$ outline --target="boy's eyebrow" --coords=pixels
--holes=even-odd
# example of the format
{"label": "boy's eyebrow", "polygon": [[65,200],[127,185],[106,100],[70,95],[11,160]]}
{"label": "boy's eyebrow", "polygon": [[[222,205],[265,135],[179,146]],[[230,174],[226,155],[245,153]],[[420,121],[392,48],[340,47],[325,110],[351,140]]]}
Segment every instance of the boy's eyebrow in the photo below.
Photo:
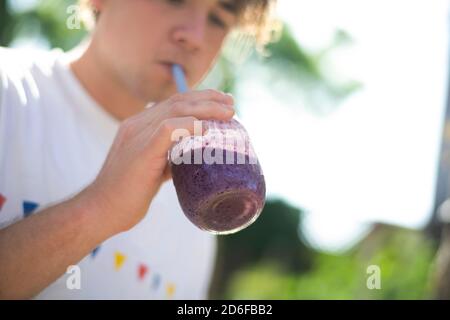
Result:
{"label": "boy's eyebrow", "polygon": [[219,6],[223,9],[233,14],[237,14],[237,8],[236,1],[229,1],[219,0],[218,3]]}

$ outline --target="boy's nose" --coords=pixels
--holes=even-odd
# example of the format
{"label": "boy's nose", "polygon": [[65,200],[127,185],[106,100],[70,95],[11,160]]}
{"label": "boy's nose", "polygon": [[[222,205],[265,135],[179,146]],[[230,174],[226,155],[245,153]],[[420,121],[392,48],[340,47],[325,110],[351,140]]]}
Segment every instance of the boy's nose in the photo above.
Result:
{"label": "boy's nose", "polygon": [[175,41],[189,51],[193,51],[197,50],[203,46],[205,42],[205,38],[206,28],[207,19],[205,15],[196,14],[198,15],[192,15],[185,20],[185,22],[177,26],[177,27],[174,31],[173,36]]}

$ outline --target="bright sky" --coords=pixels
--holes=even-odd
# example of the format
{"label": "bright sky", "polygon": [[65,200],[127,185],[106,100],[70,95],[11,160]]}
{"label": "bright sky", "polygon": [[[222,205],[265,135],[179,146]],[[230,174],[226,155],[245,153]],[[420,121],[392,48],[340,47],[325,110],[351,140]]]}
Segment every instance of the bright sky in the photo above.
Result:
{"label": "bright sky", "polygon": [[448,28],[449,0],[443,0],[341,0],[287,1],[280,0],[279,15],[290,24],[300,44],[310,50],[318,50],[329,45],[336,27],[346,30],[355,41],[352,45],[336,52],[330,61],[331,71],[359,80],[365,87],[343,103],[328,117],[320,117],[307,112],[300,104],[288,106],[279,103],[270,93],[270,89],[258,83],[258,73],[243,75],[238,97],[242,111],[241,116],[250,134],[264,170],[269,196],[282,196],[293,204],[307,210],[304,231],[309,241],[314,245],[325,250],[343,249],[364,234],[370,222],[381,221],[414,228],[421,227],[428,221],[432,209],[441,132],[446,96],[448,69]]}

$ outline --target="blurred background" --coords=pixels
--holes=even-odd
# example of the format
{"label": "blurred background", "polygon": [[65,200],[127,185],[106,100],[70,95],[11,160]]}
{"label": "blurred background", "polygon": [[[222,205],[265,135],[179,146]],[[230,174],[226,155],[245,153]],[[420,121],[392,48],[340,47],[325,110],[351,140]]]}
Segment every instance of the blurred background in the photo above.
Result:
{"label": "blurred background", "polygon": [[[202,85],[232,92],[236,99],[239,116],[249,132],[265,174],[268,198],[262,215],[253,225],[238,234],[219,237],[219,254],[210,296],[214,298],[241,299],[415,299],[450,298],[450,241],[447,232],[450,208],[442,205],[450,195],[450,121],[448,101],[450,0],[294,0],[279,0],[278,16],[284,25],[278,40],[269,45],[264,56],[249,50],[245,61],[237,64],[237,49],[230,41],[218,63]],[[77,45],[88,33],[82,28],[69,27],[69,18],[76,14],[75,0],[1,0],[0,5],[0,46],[48,49],[56,47],[68,50]],[[374,275],[371,266],[378,266],[381,290],[370,286]]]}

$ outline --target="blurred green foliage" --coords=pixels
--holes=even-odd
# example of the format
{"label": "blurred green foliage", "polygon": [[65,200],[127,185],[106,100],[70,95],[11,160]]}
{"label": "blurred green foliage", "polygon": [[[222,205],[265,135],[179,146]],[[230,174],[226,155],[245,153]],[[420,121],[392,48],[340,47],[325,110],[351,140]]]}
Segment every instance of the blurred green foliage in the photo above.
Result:
{"label": "blurred green foliage", "polygon": [[45,0],[43,1],[32,1],[31,4],[22,8],[17,4],[22,2],[17,0],[15,6],[12,1],[1,1],[0,8],[0,45],[5,46],[11,45],[16,39],[40,40],[50,48],[57,47],[67,50],[75,46],[87,34],[83,28],[77,29],[68,28],[66,24],[67,20],[74,12],[70,10],[70,6],[76,4],[77,0]]}
{"label": "blurred green foliage", "polygon": [[[244,270],[237,274],[230,283],[226,293],[226,298],[237,299],[427,299],[431,298],[430,275],[432,268],[431,260],[435,252],[434,245],[424,236],[422,232],[381,225],[353,249],[344,254],[335,255],[316,252],[312,268],[306,272],[298,274],[287,274],[275,263],[260,264]],[[381,289],[368,290],[367,279],[372,275],[366,271],[370,265],[376,265],[380,268]]]}

